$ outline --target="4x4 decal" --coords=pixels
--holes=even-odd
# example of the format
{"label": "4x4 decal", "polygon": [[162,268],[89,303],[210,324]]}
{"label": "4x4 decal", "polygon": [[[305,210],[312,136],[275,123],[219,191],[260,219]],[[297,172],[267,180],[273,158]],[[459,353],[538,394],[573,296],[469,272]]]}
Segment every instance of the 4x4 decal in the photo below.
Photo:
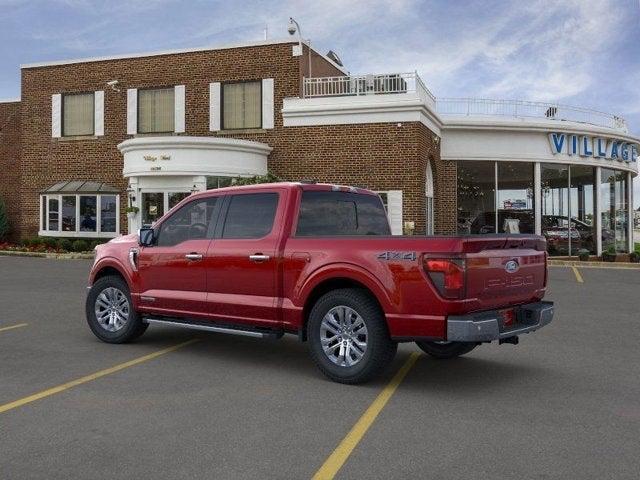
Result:
{"label": "4x4 decal", "polygon": [[400,260],[415,261],[417,257],[416,252],[408,252],[390,251],[377,254],[377,258],[381,260]]}

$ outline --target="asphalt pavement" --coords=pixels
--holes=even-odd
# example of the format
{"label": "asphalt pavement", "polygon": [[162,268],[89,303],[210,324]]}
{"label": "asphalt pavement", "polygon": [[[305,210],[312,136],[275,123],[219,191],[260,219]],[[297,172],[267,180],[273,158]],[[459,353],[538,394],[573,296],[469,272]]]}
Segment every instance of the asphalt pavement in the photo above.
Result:
{"label": "asphalt pavement", "polygon": [[[97,341],[84,321],[84,299],[90,261],[0,257],[0,479],[138,478],[311,479],[357,423],[417,347],[403,343],[394,364],[381,379],[363,386],[347,386],[329,382],[318,372],[308,356],[307,347],[292,336],[267,341],[227,335],[196,333],[169,327],[151,327],[137,343],[111,346]],[[554,323],[538,332],[521,337],[520,345],[485,345],[457,360],[439,361],[421,355],[351,451],[335,477],[343,479],[413,478],[458,479],[640,479],[640,353],[639,306],[640,270],[580,269],[581,283],[571,268],[551,268],[549,298],[557,303]],[[196,342],[173,348],[194,338]]]}

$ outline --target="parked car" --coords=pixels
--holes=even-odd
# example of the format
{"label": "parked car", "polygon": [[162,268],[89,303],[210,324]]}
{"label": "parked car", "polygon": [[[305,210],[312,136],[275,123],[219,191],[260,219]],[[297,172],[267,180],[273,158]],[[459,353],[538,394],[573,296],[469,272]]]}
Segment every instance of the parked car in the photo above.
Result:
{"label": "parked car", "polygon": [[496,341],[516,344],[519,336],[549,324],[553,315],[553,303],[543,301],[547,280],[545,239],[535,235],[496,235],[457,237],[392,236],[380,196],[368,190],[322,184],[281,183],[223,188],[195,194],[180,202],[151,228],[142,228],[139,234],[120,237],[98,247],[89,280],[86,314],[89,327],[98,338],[109,343],[125,343],[142,335],[151,323],[258,337],[278,338],[289,332],[308,342],[311,356],[322,372],[332,380],[347,383],[365,382],[378,374],[393,360],[399,342],[415,341],[424,352],[439,358],[452,358],[472,351],[478,344]]}

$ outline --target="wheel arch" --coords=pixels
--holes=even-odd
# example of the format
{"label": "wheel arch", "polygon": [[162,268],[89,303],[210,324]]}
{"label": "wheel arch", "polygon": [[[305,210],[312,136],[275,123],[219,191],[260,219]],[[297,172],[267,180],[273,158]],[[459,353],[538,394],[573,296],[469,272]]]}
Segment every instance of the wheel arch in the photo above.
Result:
{"label": "wheel arch", "polygon": [[131,292],[132,290],[132,285],[129,277],[126,273],[126,271],[117,261],[108,259],[93,267],[90,279],[90,287],[98,280],[106,276],[113,275],[122,278],[127,284]]}
{"label": "wheel arch", "polygon": [[389,310],[391,303],[384,293],[382,287],[373,279],[368,276],[348,274],[342,268],[342,273],[338,272],[331,274],[318,275],[313,282],[308,282],[304,289],[305,293],[303,297],[304,299],[299,336],[302,341],[307,341],[307,334],[306,330],[311,310],[315,304],[322,296],[331,291],[346,288],[353,288],[361,290],[367,293],[377,304],[382,314],[385,315]]}

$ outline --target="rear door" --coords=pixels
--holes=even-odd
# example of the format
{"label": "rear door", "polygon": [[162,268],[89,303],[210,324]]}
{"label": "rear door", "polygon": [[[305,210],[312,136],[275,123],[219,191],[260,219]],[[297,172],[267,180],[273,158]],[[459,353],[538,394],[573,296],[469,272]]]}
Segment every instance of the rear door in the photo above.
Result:
{"label": "rear door", "polygon": [[237,323],[257,324],[267,326],[273,326],[280,323],[277,313],[277,269],[280,261],[278,246],[282,229],[283,213],[287,193],[286,189],[274,189],[227,195],[214,241],[209,247],[206,263],[207,287],[207,310],[215,319]]}
{"label": "rear door", "polygon": [[138,258],[138,268],[141,286],[140,303],[143,310],[165,315],[196,316],[204,314],[206,306],[206,283],[205,258],[214,233],[215,221],[220,209],[219,198],[215,196],[195,199],[185,204],[161,222],[156,231],[157,242],[154,246],[141,248]]}

